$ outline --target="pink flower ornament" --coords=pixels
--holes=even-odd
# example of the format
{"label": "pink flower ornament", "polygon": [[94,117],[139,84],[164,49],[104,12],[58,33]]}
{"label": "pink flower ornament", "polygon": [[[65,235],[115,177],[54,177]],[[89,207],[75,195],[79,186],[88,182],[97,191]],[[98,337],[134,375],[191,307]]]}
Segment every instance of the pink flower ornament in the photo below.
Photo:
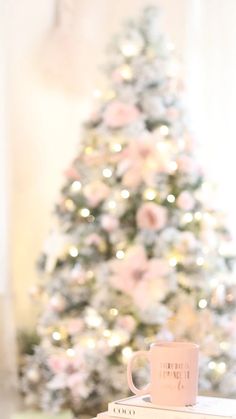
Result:
{"label": "pink flower ornament", "polygon": [[139,118],[140,116],[140,112],[135,106],[118,101],[112,101],[107,107],[105,111],[103,116],[105,124],[110,127],[113,128],[119,128],[123,126],[127,125],[133,122]]}
{"label": "pink flower ornament", "polygon": [[193,209],[195,201],[194,200],[193,196],[187,191],[182,191],[184,192],[181,192],[177,199],[176,203],[179,208],[185,211],[189,211]]}
{"label": "pink flower ornament", "polygon": [[151,203],[145,203],[141,206],[137,212],[136,218],[137,224],[139,228],[148,230],[152,230],[156,231],[161,229],[166,225],[167,219],[167,212],[166,208],[163,207],[154,203],[149,202]]}

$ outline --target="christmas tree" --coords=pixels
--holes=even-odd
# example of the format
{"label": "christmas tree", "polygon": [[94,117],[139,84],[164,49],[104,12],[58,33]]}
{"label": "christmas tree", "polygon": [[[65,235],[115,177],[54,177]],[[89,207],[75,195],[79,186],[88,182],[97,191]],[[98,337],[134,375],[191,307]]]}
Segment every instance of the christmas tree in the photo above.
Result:
{"label": "christmas tree", "polygon": [[[206,184],[202,171],[194,157],[194,141],[186,126],[183,102],[183,85],[177,72],[173,45],[159,32],[158,13],[154,8],[146,8],[138,20],[126,22],[120,34],[115,37],[108,51],[108,64],[106,68],[109,84],[104,92],[96,91],[99,102],[85,126],[76,158],[66,172],[66,180],[56,207],[56,225],[46,244],[40,263],[45,280],[34,293],[42,298],[43,306],[37,329],[40,339],[33,356],[29,357],[24,373],[23,386],[27,401],[56,410],[68,406],[76,413],[100,410],[110,400],[124,396],[128,393],[125,373],[127,360],[133,351],[144,348],[157,339],[189,340],[201,344],[200,387],[202,391],[233,395],[236,387],[235,310],[236,289],[234,280],[232,259],[228,251],[230,238],[222,217],[206,199]],[[142,381],[146,374],[145,370],[137,379]]]}

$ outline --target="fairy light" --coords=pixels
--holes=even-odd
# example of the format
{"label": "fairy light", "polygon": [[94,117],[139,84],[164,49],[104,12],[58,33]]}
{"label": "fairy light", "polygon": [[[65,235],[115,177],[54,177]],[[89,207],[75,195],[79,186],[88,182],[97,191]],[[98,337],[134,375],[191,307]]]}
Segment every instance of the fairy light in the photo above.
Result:
{"label": "fairy light", "polygon": [[131,67],[128,65],[126,64],[122,66],[120,70],[120,73],[123,79],[128,81],[132,79],[133,77],[133,73]]}
{"label": "fairy light", "polygon": [[122,148],[121,144],[117,143],[113,143],[111,147],[112,151],[116,152],[120,152],[122,149]]}
{"label": "fairy light", "polygon": [[92,338],[88,338],[86,344],[89,349],[94,349],[96,346],[95,340]]}
{"label": "fairy light", "polygon": [[117,204],[116,203],[114,200],[110,200],[108,203],[108,208],[111,209],[115,209]]}
{"label": "fairy light", "polygon": [[208,364],[208,368],[211,370],[215,370],[216,366],[216,362],[212,361],[211,360]]}
{"label": "fairy light", "polygon": [[108,341],[109,346],[113,347],[118,346],[121,344],[121,338],[119,334],[115,333],[111,334],[111,335]]}
{"label": "fairy light", "polygon": [[121,50],[122,54],[126,57],[133,57],[133,56],[137,55],[138,51],[136,45],[132,42],[128,42],[128,41],[121,46]]}
{"label": "fairy light", "polygon": [[162,136],[167,136],[169,133],[169,127],[165,125],[163,125],[159,127],[159,131]]}
{"label": "fairy light", "polygon": [[223,341],[221,342],[220,343],[220,347],[223,351],[227,351],[228,350],[230,346],[229,342]]}
{"label": "fairy light", "polygon": [[66,350],[66,354],[70,357],[74,357],[75,355],[75,350],[73,348],[69,348]]}
{"label": "fairy light", "polygon": [[71,191],[73,192],[77,192],[81,190],[81,182],[77,180],[75,181],[71,184]]}
{"label": "fairy light", "polygon": [[121,260],[122,259],[123,259],[125,254],[123,250],[118,250],[116,253],[116,258]]}
{"label": "fairy light", "polygon": [[204,258],[202,256],[198,256],[200,257],[197,257],[196,262],[197,265],[199,266],[203,266],[204,262]]}
{"label": "fairy light", "polygon": [[100,326],[102,322],[102,321],[101,317],[97,315],[94,313],[91,314],[86,317],[86,321],[87,325],[93,328],[96,328]]}
{"label": "fairy light", "polygon": [[169,264],[171,267],[175,267],[176,266],[178,261],[177,260],[175,257],[171,257],[169,260]]}
{"label": "fairy light", "polygon": [[130,196],[130,192],[128,190],[124,189],[121,191],[121,197],[125,199],[128,199]]}
{"label": "fairy light", "polygon": [[145,190],[143,194],[144,198],[151,201],[152,199],[153,201],[156,197],[156,191],[153,189],[149,188]]}
{"label": "fairy light", "polygon": [[102,91],[99,89],[94,89],[93,94],[94,97],[97,98],[101,98],[102,94]]}
{"label": "fairy light", "polygon": [[76,206],[74,202],[72,202],[74,201],[70,199],[66,199],[65,202],[65,206],[67,210],[72,211],[76,208]]}
{"label": "fairy light", "polygon": [[208,304],[206,299],[200,299],[198,303],[198,307],[202,309],[206,308]]}
{"label": "fairy light", "polygon": [[133,353],[133,351],[131,347],[127,346],[123,348],[122,351],[123,360],[125,361],[129,361],[127,360],[130,359]]}
{"label": "fairy light", "polygon": [[225,373],[226,369],[226,363],[224,362],[219,362],[216,366],[216,371],[220,374],[221,374]]}
{"label": "fairy light", "polygon": [[115,317],[116,316],[117,316],[119,312],[118,313],[118,309],[114,308],[111,308],[109,311],[110,314]]}
{"label": "fairy light", "polygon": [[196,211],[198,212],[195,212],[194,217],[196,221],[201,221],[203,216],[202,217],[202,213],[200,211]]}
{"label": "fairy light", "polygon": [[111,331],[107,329],[106,328],[103,332],[103,336],[106,337],[110,337],[111,335]]}
{"label": "fairy light", "polygon": [[175,172],[177,170],[178,166],[177,162],[173,161],[171,161],[168,166],[170,171],[171,172]]}
{"label": "fairy light", "polygon": [[83,208],[80,210],[80,214],[83,218],[87,218],[90,214],[90,210],[87,208]]}
{"label": "fairy light", "polygon": [[52,338],[56,341],[60,341],[61,339],[61,334],[57,331],[56,331],[52,333]]}
{"label": "fairy light", "polygon": [[79,252],[77,247],[73,246],[72,245],[69,249],[69,253],[71,257],[75,257],[74,258],[78,256]]}
{"label": "fairy light", "polygon": [[192,213],[188,212],[187,212],[183,215],[182,220],[185,224],[190,223],[193,221],[193,217]]}
{"label": "fairy light", "polygon": [[102,173],[105,178],[110,178],[112,175],[112,170],[110,168],[107,168],[103,169]]}
{"label": "fairy light", "polygon": [[175,201],[175,196],[173,194],[169,194],[166,199],[168,199],[166,200],[170,203],[174,203]]}

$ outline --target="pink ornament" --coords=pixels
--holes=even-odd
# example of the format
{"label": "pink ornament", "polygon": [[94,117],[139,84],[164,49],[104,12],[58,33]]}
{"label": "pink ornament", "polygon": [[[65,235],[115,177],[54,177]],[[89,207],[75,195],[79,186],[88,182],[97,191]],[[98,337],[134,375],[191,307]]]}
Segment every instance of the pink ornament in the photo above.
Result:
{"label": "pink ornament", "polygon": [[118,329],[119,328],[124,329],[126,331],[130,333],[131,333],[135,330],[136,324],[135,318],[130,315],[120,316],[117,322]]}
{"label": "pink ornament", "polygon": [[49,367],[53,372],[57,374],[63,371],[65,371],[68,365],[68,361],[69,363],[67,356],[61,355],[53,355],[49,357],[47,361]]}
{"label": "pink ornament", "polygon": [[192,158],[187,155],[182,155],[184,156],[180,156],[177,160],[178,169],[180,172],[187,173],[187,174],[192,173],[198,169],[196,163]]}
{"label": "pink ornament", "polygon": [[83,330],[84,326],[84,321],[81,319],[73,319],[69,321],[68,320],[67,327],[68,333],[71,335],[75,335],[79,333]]}
{"label": "pink ornament", "polygon": [[189,211],[193,209],[195,202],[194,198],[193,197],[189,192],[185,191],[184,191],[182,192],[181,192],[176,201],[177,206],[181,209],[185,211]]}
{"label": "pink ornament", "polygon": [[112,215],[106,214],[104,214],[101,218],[101,225],[104,230],[110,233],[118,228],[119,222],[117,218]]}
{"label": "pink ornament", "polygon": [[133,122],[139,118],[141,114],[140,113],[140,112],[135,106],[117,101],[112,101],[107,107],[104,113],[104,121],[106,125],[112,128],[118,128],[129,124]]}
{"label": "pink ornament", "polygon": [[76,169],[73,167],[68,168],[65,172],[64,171],[65,176],[72,179],[79,180],[80,178],[80,176]]}
{"label": "pink ornament", "polygon": [[103,200],[107,198],[110,192],[110,188],[104,183],[100,181],[94,181],[84,187],[84,194],[88,201],[90,207],[97,207]]}
{"label": "pink ornament", "polygon": [[51,297],[49,301],[49,305],[52,310],[58,312],[63,312],[66,306],[66,301],[64,297],[59,294]]}
{"label": "pink ornament", "polygon": [[153,230],[159,230],[164,227],[167,221],[167,212],[166,208],[163,207],[154,203],[149,202],[151,203],[145,203],[141,206],[137,212],[136,219],[138,227],[142,229]]}

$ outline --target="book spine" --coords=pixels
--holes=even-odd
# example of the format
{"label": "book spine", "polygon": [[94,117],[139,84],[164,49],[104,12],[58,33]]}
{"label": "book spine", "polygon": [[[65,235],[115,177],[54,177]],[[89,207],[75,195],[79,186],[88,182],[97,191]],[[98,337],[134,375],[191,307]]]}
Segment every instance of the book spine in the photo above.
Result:
{"label": "book spine", "polygon": [[108,412],[110,416],[130,419],[134,418],[135,419],[233,419],[233,416],[212,415],[200,413],[194,413],[188,412],[163,409],[155,408],[150,408],[139,406],[134,406],[123,404],[121,405],[114,402],[108,403]]}

